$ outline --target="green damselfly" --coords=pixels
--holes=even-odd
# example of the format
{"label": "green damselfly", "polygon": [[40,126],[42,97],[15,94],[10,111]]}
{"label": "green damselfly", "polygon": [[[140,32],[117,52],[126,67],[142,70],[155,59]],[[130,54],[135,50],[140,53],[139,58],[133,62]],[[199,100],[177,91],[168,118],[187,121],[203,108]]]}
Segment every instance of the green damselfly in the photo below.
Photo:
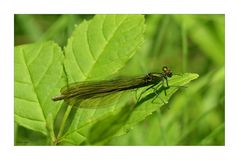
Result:
{"label": "green damselfly", "polygon": [[99,81],[93,81],[74,83],[70,84],[67,86],[62,88],[61,91],[61,95],[56,96],[52,97],[52,100],[55,101],[63,100],[71,104],[71,105],[80,104],[85,101],[90,101],[96,99],[101,99],[110,95],[121,92],[135,89],[144,87],[149,86],[146,90],[152,88],[162,82],[162,86],[166,81],[166,87],[169,87],[168,82],[168,77],[172,77],[173,74],[171,70],[166,66],[165,65],[162,69],[163,72],[159,73],[148,73],[147,75],[139,77],[128,79],[118,79]]}

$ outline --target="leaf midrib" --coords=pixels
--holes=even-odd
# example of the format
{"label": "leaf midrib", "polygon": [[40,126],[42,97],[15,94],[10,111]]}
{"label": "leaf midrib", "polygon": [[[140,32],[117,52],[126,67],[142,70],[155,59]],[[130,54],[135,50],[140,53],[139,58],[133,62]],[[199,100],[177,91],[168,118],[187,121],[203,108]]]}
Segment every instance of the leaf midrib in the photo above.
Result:
{"label": "leaf midrib", "polygon": [[[25,55],[25,52],[23,48],[22,50],[24,63],[26,67],[29,74],[29,76],[33,89],[37,99],[38,104],[41,106],[40,100],[38,96],[36,86],[34,85],[30,70],[29,71],[29,67],[28,67]],[[45,120],[46,120],[46,116],[42,109],[41,110],[42,114]],[[38,52],[39,55],[40,51],[40,49]]]}

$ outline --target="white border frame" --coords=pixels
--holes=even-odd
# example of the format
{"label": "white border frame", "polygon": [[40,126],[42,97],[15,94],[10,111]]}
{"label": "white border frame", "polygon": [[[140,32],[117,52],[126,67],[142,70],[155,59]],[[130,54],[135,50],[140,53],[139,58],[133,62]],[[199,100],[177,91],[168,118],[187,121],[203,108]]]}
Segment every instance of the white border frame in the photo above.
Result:
{"label": "white border frame", "polygon": [[[145,159],[169,159],[186,160],[191,159],[195,160],[212,159],[222,160],[239,158],[238,148],[239,140],[239,125],[236,123],[239,122],[239,107],[237,99],[239,94],[238,78],[239,44],[238,38],[239,36],[238,31],[239,27],[237,1],[229,0],[225,1],[219,0],[168,0],[165,2],[159,2],[159,0],[84,0],[29,0],[9,0],[0,2],[0,47],[1,92],[1,99],[3,103],[0,106],[0,124],[1,128],[0,137],[0,159],[9,159],[13,160],[18,159],[30,160],[35,159],[76,159],[84,158],[84,160],[103,159],[130,159],[134,158],[138,160]],[[14,27],[13,15],[21,13],[32,14],[40,13],[38,14],[60,14],[69,13],[73,14],[108,13],[140,13],[149,14],[184,13],[197,14],[201,13],[214,14],[225,14],[226,26],[226,68],[226,118],[225,123],[226,131],[225,138],[226,142],[225,146],[215,147],[217,146],[199,147],[176,146],[138,147],[48,147],[15,147],[14,142],[13,103],[14,81],[13,77],[14,73],[13,65]]]}

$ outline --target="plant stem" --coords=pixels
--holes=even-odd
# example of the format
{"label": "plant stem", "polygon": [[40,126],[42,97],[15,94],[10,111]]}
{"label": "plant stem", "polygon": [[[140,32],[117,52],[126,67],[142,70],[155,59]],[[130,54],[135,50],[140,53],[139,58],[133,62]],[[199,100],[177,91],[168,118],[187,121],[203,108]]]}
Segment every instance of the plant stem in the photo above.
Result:
{"label": "plant stem", "polygon": [[53,119],[52,114],[49,114],[46,119],[47,125],[46,125],[48,130],[49,136],[49,141],[51,145],[54,145],[54,142],[56,138],[55,136],[53,124]]}
{"label": "plant stem", "polygon": [[64,114],[61,125],[60,126],[59,133],[58,131],[57,139],[58,139],[62,136],[65,126],[66,121],[71,111],[72,108],[73,107],[67,104],[65,105],[68,105],[67,108],[66,112]]}

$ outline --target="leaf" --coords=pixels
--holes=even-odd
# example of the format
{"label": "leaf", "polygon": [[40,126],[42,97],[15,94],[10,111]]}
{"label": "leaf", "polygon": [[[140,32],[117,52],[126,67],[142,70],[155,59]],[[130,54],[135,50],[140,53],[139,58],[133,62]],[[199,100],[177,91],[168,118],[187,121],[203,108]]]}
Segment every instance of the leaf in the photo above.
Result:
{"label": "leaf", "polygon": [[[164,106],[168,101],[171,97],[179,88],[184,86],[194,79],[198,78],[198,75],[193,73],[186,73],[179,76],[176,75],[169,79],[169,83],[170,87],[166,90],[167,95],[164,95],[163,89],[160,83],[157,91],[158,95],[156,95],[154,90],[150,90],[144,94],[141,100],[135,104],[129,104],[124,107],[120,109],[116,109],[113,111],[111,111],[107,114],[98,118],[93,119],[93,118],[89,121],[85,123],[79,123],[76,130],[70,133],[70,135],[68,131],[66,140],[72,144],[76,144],[77,141],[79,144],[85,141],[89,144],[104,144],[104,142],[115,136],[119,136],[127,133],[133,127],[139,122],[143,120],[154,112],[160,109],[160,107]],[[147,88],[147,87],[140,90],[139,93]],[[79,137],[77,138],[73,140],[72,137]],[[159,101],[152,102],[154,99]],[[81,119],[76,119],[79,121]],[[81,139],[81,141],[77,140]]]}
{"label": "leaf", "polygon": [[[65,49],[65,67],[69,83],[77,82],[87,80],[96,80],[105,79],[107,76],[112,75],[119,71],[130,59],[135,53],[143,41],[143,35],[145,27],[144,22],[144,17],[141,15],[96,15],[91,21],[85,21],[78,26],[76,28]],[[75,115],[71,125],[65,136],[60,140],[63,142],[69,142],[76,145],[82,143],[86,138],[81,131],[81,126],[88,124],[93,125],[94,121],[103,116],[109,114],[109,112],[116,112],[117,105],[104,109],[96,110],[78,109]]]}
{"label": "leaf", "polygon": [[119,112],[115,112],[111,114],[109,114],[101,119],[100,119],[95,123],[94,123],[90,129],[88,134],[89,134],[88,138],[89,144],[102,144],[114,135],[121,129],[128,120],[134,109],[133,107],[132,109],[132,104],[126,104],[125,106],[121,108]]}
{"label": "leaf", "polygon": [[65,63],[66,71],[68,75],[69,83],[86,80],[93,79],[103,79],[106,77],[115,73],[121,69],[135,53],[136,49],[141,45],[143,41],[144,23],[144,17],[141,15],[96,15],[93,19],[89,21],[85,21],[78,26],[76,28],[65,49]]}
{"label": "leaf", "polygon": [[181,75],[176,75],[169,79],[168,82],[170,87],[166,90],[166,96],[165,94],[162,86],[157,90],[158,94],[159,95],[156,95],[154,90],[150,90],[143,95],[145,95],[134,107],[136,108],[130,117],[127,123],[124,127],[122,127],[121,131],[118,132],[117,136],[124,134],[128,131],[137,123],[143,120],[154,112],[158,110],[165,105],[169,100],[174,93],[179,89],[183,87],[191,81],[198,78],[199,76],[198,74],[192,73],[185,73]]}
{"label": "leaf", "polygon": [[52,96],[58,93],[58,88],[64,84],[62,77],[63,73],[61,64],[63,59],[63,54],[59,46],[53,42],[45,42],[43,43],[32,44],[15,47],[14,56],[14,118],[16,123],[29,129],[40,132],[46,135],[48,134],[47,129],[46,120],[50,114],[53,119],[60,107],[60,103],[53,103],[51,99]]}

